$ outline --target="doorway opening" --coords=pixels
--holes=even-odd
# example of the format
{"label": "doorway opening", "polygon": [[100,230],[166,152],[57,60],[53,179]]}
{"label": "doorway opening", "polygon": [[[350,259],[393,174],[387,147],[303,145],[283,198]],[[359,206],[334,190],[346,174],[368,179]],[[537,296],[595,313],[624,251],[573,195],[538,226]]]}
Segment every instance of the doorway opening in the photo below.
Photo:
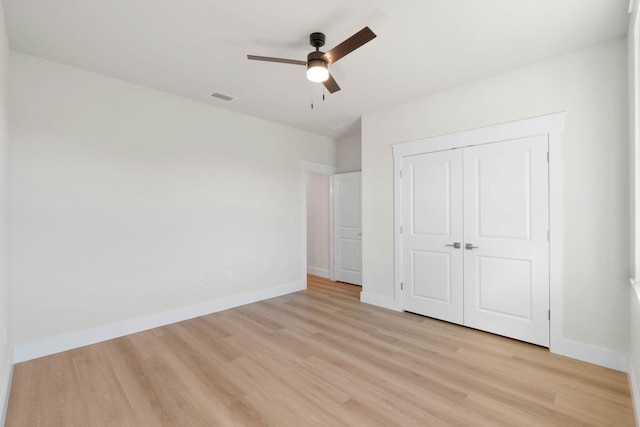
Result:
{"label": "doorway opening", "polygon": [[[300,264],[300,274],[305,285],[307,284],[307,275],[309,271],[309,267],[315,268],[315,273],[328,274],[328,278],[332,278],[332,234],[333,214],[332,199],[331,195],[332,187],[332,177],[337,171],[337,166],[328,164],[303,161],[301,165],[301,234],[300,249],[301,255]],[[326,235],[323,240],[328,247],[328,257],[322,258],[323,249],[314,250],[312,256],[317,258],[321,261],[325,258],[328,264],[314,265],[309,265],[308,235],[311,233],[315,236],[319,233],[325,233],[318,227],[314,224],[309,224],[308,217],[309,203],[313,206],[322,205],[322,193],[319,198],[313,190],[317,186],[321,186],[328,181],[328,195],[328,229],[326,229]],[[325,223],[321,215],[319,221]],[[310,226],[314,229],[310,230]]]}

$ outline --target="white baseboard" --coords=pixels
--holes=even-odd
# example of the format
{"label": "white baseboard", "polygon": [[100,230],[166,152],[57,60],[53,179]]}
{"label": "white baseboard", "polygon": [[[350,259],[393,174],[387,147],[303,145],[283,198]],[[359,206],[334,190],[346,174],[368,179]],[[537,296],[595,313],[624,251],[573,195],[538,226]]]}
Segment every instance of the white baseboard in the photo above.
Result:
{"label": "white baseboard", "polygon": [[[602,348],[561,338],[557,338],[552,337],[550,351],[553,353],[569,357],[601,366],[625,372],[629,370],[629,357],[627,353]],[[361,302],[397,311],[401,311],[400,302],[393,298],[384,297],[362,291],[360,297]]]}
{"label": "white baseboard", "polygon": [[118,322],[76,332],[65,334],[15,346],[12,359],[13,363],[17,363],[108,340],[150,329],[213,313],[307,289],[305,281],[236,296],[221,299],[150,315],[134,319]]}
{"label": "white baseboard", "polygon": [[602,348],[561,338],[553,337],[552,336],[550,350],[553,353],[569,357],[601,366],[624,372],[628,372],[629,366],[629,357],[627,353]]}
{"label": "white baseboard", "polygon": [[398,303],[395,298],[384,297],[374,294],[369,293],[362,291],[360,295],[360,300],[361,302],[373,305],[392,310],[397,311],[401,311],[400,307]]}
{"label": "white baseboard", "polygon": [[308,266],[307,269],[307,273],[313,275],[325,278],[330,278],[330,273],[328,269],[324,269],[315,267]]}
{"label": "white baseboard", "polygon": [[0,424],[4,427],[8,408],[9,398],[12,382],[13,370],[12,355],[8,358],[6,366],[3,367],[2,376],[2,383],[0,386],[0,405],[2,405],[0,409]]}

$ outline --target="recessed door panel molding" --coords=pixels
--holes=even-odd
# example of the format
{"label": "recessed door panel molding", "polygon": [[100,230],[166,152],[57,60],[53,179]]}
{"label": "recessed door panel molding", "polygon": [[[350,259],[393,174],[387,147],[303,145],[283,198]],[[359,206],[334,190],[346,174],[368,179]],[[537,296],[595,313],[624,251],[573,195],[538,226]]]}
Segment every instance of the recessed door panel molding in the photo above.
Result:
{"label": "recessed door panel molding", "polygon": [[361,240],[343,238],[340,242],[341,264],[341,270],[354,273],[361,273]]}
{"label": "recessed door panel molding", "polygon": [[333,241],[334,251],[334,280],[358,285],[362,285],[362,251],[361,198],[361,171],[334,175],[333,180],[334,237]]}
{"label": "recessed door panel molding", "polygon": [[[531,234],[531,152],[527,149],[520,150],[498,151],[504,148],[502,144],[496,144],[489,152],[475,158],[475,170],[477,174],[475,178],[476,207],[478,228],[478,237],[486,238],[529,239]],[[508,205],[500,202],[504,200],[509,200]]]}
{"label": "recessed door panel molding", "polygon": [[336,190],[339,200],[337,207],[341,220],[341,227],[348,230],[348,228],[360,230],[361,226],[361,203],[359,194],[361,193],[361,181],[355,177],[343,177],[340,182]]}
{"label": "recessed door panel molding", "polygon": [[450,192],[451,184],[451,159],[438,158],[431,162],[417,162],[409,167],[410,181],[414,183],[421,183],[421,185],[412,185],[412,211],[410,232],[414,235],[430,235],[451,236],[451,196]]}
{"label": "recessed door panel molding", "polygon": [[[550,189],[550,175],[560,183],[559,174],[550,170],[550,154],[553,150],[559,158],[559,133],[563,126],[564,114],[549,116],[394,146],[396,234],[397,279],[402,309],[548,347],[552,344],[550,316],[553,283],[555,301],[561,301],[561,262],[551,260],[551,247],[561,260],[561,242],[551,245],[549,239],[553,225],[559,231],[558,191]],[[550,200],[554,201],[557,210],[552,212]]]}
{"label": "recessed door panel molding", "polygon": [[530,321],[532,317],[532,296],[534,292],[532,288],[532,266],[530,260],[487,257],[478,257],[476,274],[478,286],[478,300],[474,302],[477,306],[477,310],[499,316],[514,317],[520,320]]}
{"label": "recessed door panel molding", "polygon": [[413,251],[412,267],[413,297],[429,299],[446,304],[451,304],[451,256],[449,253],[424,251]]}

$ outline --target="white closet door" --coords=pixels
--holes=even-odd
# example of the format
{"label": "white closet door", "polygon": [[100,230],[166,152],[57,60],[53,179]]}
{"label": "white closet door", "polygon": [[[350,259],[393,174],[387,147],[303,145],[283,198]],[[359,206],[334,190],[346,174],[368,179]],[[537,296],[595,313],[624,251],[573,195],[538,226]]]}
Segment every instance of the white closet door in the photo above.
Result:
{"label": "white closet door", "polygon": [[549,346],[549,256],[548,233],[549,227],[547,139],[546,135],[464,148],[464,325],[544,346]]}
{"label": "white closet door", "polygon": [[460,247],[462,243],[462,150],[449,150],[403,158],[402,173],[402,248],[403,306],[405,310],[456,323],[463,323],[463,251]]}
{"label": "white closet door", "polygon": [[361,171],[334,175],[334,276],[334,280],[358,285],[362,285],[362,253],[361,176]]}
{"label": "white closet door", "polygon": [[405,310],[544,346],[549,346],[549,250],[548,235],[549,225],[547,135],[409,156],[402,158],[401,208],[402,214],[402,303]]}

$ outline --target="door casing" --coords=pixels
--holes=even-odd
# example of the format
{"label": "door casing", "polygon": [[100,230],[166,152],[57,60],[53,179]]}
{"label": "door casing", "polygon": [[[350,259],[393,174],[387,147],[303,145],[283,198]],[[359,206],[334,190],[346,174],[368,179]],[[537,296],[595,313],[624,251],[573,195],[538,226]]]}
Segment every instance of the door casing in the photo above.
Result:
{"label": "door casing", "polygon": [[395,308],[402,312],[402,238],[401,234],[402,216],[402,175],[402,158],[406,156],[503,141],[539,135],[547,135],[549,146],[549,227],[550,237],[549,241],[550,309],[550,348],[552,352],[555,345],[561,346],[563,338],[562,265],[563,232],[562,195],[562,135],[565,112],[542,116],[472,130],[392,145],[394,162],[394,255],[395,259],[394,292]]}

